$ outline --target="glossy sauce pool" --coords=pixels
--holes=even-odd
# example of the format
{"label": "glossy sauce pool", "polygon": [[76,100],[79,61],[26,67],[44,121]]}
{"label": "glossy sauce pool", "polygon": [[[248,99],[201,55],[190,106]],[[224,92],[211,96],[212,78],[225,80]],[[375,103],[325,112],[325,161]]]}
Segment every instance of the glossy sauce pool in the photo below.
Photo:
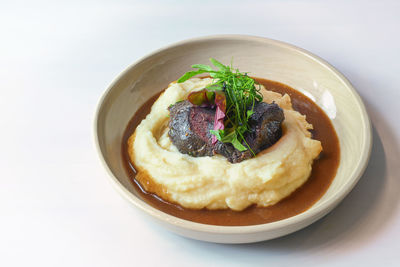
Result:
{"label": "glossy sauce pool", "polygon": [[206,224],[232,226],[261,224],[281,220],[298,214],[303,212],[312,206],[315,202],[319,200],[329,187],[336,173],[340,156],[339,141],[333,126],[330,120],[327,116],[312,100],[288,86],[277,82],[264,79],[255,78],[255,80],[264,85],[266,89],[283,94],[287,93],[291,97],[293,108],[306,116],[307,121],[312,124],[314,128],[311,132],[314,139],[321,141],[323,149],[318,159],[315,160],[312,167],[312,172],[307,182],[290,195],[273,206],[265,207],[257,207],[254,205],[242,211],[222,210],[206,210],[208,209],[196,210],[189,209],[164,201],[155,195],[146,192],[135,179],[136,172],[133,165],[130,163],[127,146],[127,140],[133,133],[135,129],[150,111],[152,105],[161,92],[148,100],[135,114],[129,123],[124,133],[122,144],[122,158],[126,171],[130,178],[135,188],[143,200],[152,206],[166,213],[183,219]]}

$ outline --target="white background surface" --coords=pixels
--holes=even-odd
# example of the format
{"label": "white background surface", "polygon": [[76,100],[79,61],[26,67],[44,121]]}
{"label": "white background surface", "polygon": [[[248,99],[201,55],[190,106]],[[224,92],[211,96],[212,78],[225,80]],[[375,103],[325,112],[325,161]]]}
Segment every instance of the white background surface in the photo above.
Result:
{"label": "white background surface", "polygon": [[[400,166],[400,103],[400,1],[196,1],[37,1],[6,1],[0,0],[0,169],[0,266],[149,266],[267,266],[319,265],[332,266],[399,266],[400,234]],[[243,245],[229,245],[213,244],[186,239],[169,232],[154,223],[120,197],[112,187],[95,151],[92,138],[92,120],[97,101],[104,90],[123,69],[146,54],[161,47],[187,38],[222,33],[250,34],[281,40],[304,48],[327,60],[348,77],[364,100],[373,124],[374,142],[370,164],[356,187],[338,207],[326,217],[303,230],[285,237],[262,243]]]}

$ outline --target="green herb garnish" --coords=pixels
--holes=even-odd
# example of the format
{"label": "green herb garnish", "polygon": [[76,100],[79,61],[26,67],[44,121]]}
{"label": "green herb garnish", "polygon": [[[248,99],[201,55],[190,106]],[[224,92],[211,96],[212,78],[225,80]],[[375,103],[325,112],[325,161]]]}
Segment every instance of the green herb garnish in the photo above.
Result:
{"label": "green herb garnish", "polygon": [[178,79],[177,83],[181,83],[199,74],[208,73],[215,81],[207,87],[208,90],[213,91],[219,91],[225,93],[226,103],[226,107],[224,123],[224,129],[215,130],[211,130],[211,133],[220,141],[226,143],[231,143],[234,147],[240,151],[244,151],[248,149],[254,154],[254,153],[246,142],[244,135],[250,130],[249,121],[250,116],[254,113],[254,106],[256,102],[261,102],[263,98],[259,88],[257,88],[255,80],[248,76],[247,73],[242,73],[230,66],[226,66],[213,58],[210,58],[211,63],[219,70],[214,70],[211,66],[200,64],[191,65],[197,70],[188,72]]}

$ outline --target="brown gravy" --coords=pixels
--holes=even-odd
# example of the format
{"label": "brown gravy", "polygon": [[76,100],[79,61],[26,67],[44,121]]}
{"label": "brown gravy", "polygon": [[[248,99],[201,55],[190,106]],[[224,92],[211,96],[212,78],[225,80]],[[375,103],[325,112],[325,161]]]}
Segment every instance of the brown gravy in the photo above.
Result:
{"label": "brown gravy", "polygon": [[158,97],[161,92],[148,100],[135,114],[129,123],[125,131],[122,142],[122,159],[126,170],[132,181],[135,188],[139,193],[143,200],[152,206],[168,214],[184,219],[205,224],[232,226],[261,224],[281,220],[298,214],[303,212],[312,206],[315,202],[319,200],[329,187],[336,173],[340,156],[339,141],[333,126],[330,120],[324,112],[314,102],[304,95],[288,86],[277,82],[264,79],[254,78],[268,89],[282,94],[287,93],[291,97],[293,108],[306,116],[308,122],[312,124],[315,128],[311,131],[314,139],[321,141],[323,149],[318,159],[314,161],[311,175],[306,183],[289,196],[272,206],[266,207],[257,207],[254,205],[240,212],[229,210],[209,210],[205,209],[199,210],[186,209],[178,205],[169,203],[163,200],[156,195],[147,193],[135,179],[136,172],[129,159],[127,144],[127,140],[133,133],[135,129],[150,111],[152,105]]}

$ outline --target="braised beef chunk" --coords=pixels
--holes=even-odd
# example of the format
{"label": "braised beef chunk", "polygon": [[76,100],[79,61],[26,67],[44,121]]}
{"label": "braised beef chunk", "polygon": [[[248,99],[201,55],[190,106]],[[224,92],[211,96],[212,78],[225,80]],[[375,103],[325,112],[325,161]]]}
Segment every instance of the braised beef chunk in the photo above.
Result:
{"label": "braised beef chunk", "polygon": [[204,141],[208,143],[212,137],[212,135],[209,131],[213,129],[215,110],[210,108],[196,107],[192,107],[190,110],[190,119],[189,117],[190,126],[191,130],[200,138]]}
{"label": "braised beef chunk", "polygon": [[169,127],[170,129],[168,133],[172,142],[178,149],[182,153],[197,157],[202,156],[213,156],[213,146],[211,143],[211,133],[209,132],[213,127],[213,123],[215,111],[211,109],[198,107],[193,106],[188,100],[177,103],[169,107],[170,115]]}
{"label": "braised beef chunk", "polygon": [[[246,134],[245,137],[247,144],[242,144],[247,147],[250,147],[255,154],[260,152],[278,141],[282,134],[281,125],[284,119],[283,111],[276,103],[268,104],[264,102],[259,102],[254,107],[254,112],[250,118],[251,131]],[[216,153],[223,155],[232,163],[237,163],[252,157],[253,155],[249,149],[245,151],[241,152],[234,148],[232,144],[218,142],[214,148]]]}
{"label": "braised beef chunk", "polygon": [[255,105],[254,110],[254,114],[250,117],[250,121],[251,131],[247,134],[245,139],[247,143],[250,147],[256,154],[268,147],[271,146],[278,141],[282,134],[281,124],[284,119],[284,114],[282,109],[275,103],[269,104],[262,102]]}
{"label": "braised beef chunk", "polygon": [[[211,156],[215,154],[220,154],[224,156],[232,163],[237,163],[254,156],[249,149],[242,152],[234,148],[232,144],[219,142],[212,146],[212,136],[210,132],[213,128],[215,110],[210,108],[197,107],[186,101],[179,102],[169,108],[170,113],[169,132],[169,136],[171,140],[181,153],[188,154],[196,157],[203,156]],[[246,134],[245,137],[247,144],[242,144],[252,149],[255,154],[272,145],[278,141],[282,134],[281,125],[284,119],[283,110],[275,103],[269,104],[261,102],[254,105],[254,112],[249,120],[251,131]]]}
{"label": "braised beef chunk", "polygon": [[242,152],[236,149],[235,149],[233,145],[229,143],[223,143],[219,141],[215,144],[215,153],[222,155],[228,159],[231,163],[238,163],[242,161],[250,158],[253,156],[250,150],[242,151]]}

